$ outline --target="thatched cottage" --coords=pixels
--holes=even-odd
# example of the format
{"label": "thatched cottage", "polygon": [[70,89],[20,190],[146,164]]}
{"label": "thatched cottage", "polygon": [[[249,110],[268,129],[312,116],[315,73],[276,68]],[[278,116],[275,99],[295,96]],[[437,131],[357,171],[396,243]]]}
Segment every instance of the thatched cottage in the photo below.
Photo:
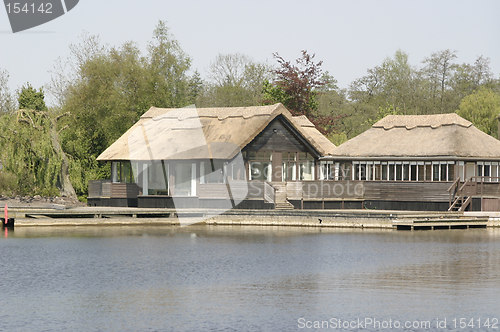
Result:
{"label": "thatched cottage", "polygon": [[499,183],[500,141],[479,130],[470,122],[453,113],[432,115],[390,115],[375,123],[370,129],[337,147],[332,155],[322,161],[321,179],[337,181],[358,181],[362,184],[364,193],[362,197],[363,206],[369,208],[421,210],[469,209],[472,202],[475,209],[496,209],[497,199],[490,199],[500,196]]}
{"label": "thatched cottage", "polygon": [[373,209],[424,210],[500,210],[500,141],[486,134],[456,114],[402,116],[390,115],[377,122],[367,131],[336,147],[304,116],[294,117],[280,104],[270,106],[225,108],[179,109],[152,108],[143,115],[138,122],[98,157],[98,161],[111,162],[112,175],[110,180],[89,182],[89,204],[150,207],[288,208],[309,209],[368,208]]}
{"label": "thatched cottage", "polygon": [[284,195],[286,182],[311,181],[319,180],[319,158],[332,154],[335,146],[319,132],[305,116],[294,117],[282,104],[267,106],[251,107],[166,109],[153,107],[141,116],[140,120],[98,157],[98,161],[111,163],[111,180],[89,182],[89,205],[137,206],[142,207],[227,207],[229,201],[233,207],[261,208],[292,207]]}

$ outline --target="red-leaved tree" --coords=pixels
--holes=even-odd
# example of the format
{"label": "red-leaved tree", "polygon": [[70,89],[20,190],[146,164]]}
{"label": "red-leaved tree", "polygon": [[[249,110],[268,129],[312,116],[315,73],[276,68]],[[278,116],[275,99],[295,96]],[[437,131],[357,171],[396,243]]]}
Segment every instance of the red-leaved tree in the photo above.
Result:
{"label": "red-leaved tree", "polygon": [[293,62],[285,59],[277,53],[273,54],[278,63],[278,68],[271,70],[275,77],[272,82],[265,82],[263,90],[264,104],[282,103],[294,116],[305,115],[312,122],[316,125],[319,130],[325,134],[333,129],[338,118],[337,116],[317,115],[318,105],[318,94],[320,89],[329,83],[325,74],[322,69],[322,61],[314,62],[315,54],[310,55],[306,50],[301,50],[301,56]]}

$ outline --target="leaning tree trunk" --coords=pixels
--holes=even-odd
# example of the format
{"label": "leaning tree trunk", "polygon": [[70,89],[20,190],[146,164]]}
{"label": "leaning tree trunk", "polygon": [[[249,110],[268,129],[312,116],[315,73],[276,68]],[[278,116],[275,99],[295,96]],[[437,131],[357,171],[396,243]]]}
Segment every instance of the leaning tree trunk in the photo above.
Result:
{"label": "leaning tree trunk", "polygon": [[62,162],[60,174],[60,187],[61,195],[68,197],[75,198],[76,200],[77,196],[76,193],[71,183],[69,176],[69,161],[60,144],[58,131],[57,130],[56,120],[51,117],[51,123],[50,134],[52,146],[56,154],[61,156]]}

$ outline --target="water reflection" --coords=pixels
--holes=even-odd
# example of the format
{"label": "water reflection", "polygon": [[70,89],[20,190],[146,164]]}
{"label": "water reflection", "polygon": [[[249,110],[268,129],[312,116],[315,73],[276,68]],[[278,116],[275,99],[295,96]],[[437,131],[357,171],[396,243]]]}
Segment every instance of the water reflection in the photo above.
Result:
{"label": "water reflection", "polygon": [[407,232],[371,230],[232,226],[206,226],[195,225],[187,227],[20,227],[0,240],[2,275],[0,290],[3,305],[11,309],[1,314],[0,327],[6,330],[186,330],[296,330],[298,317],[313,319],[371,317],[401,319],[434,319],[438,317],[499,317],[500,229]]}

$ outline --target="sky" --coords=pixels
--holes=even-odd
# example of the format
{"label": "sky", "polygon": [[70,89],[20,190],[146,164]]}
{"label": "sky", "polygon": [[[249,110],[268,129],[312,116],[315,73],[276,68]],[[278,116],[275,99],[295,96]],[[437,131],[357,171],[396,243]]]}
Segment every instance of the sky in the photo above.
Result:
{"label": "sky", "polygon": [[457,50],[457,63],[472,63],[480,54],[491,59],[490,65],[495,77],[500,77],[500,1],[494,0],[329,0],[251,0],[201,0],[197,1],[141,0],[132,1],[114,0],[81,0],[75,8],[57,19],[24,32],[12,33],[5,9],[0,7],[0,69],[7,70],[10,75],[9,87],[14,91],[27,82],[38,88],[50,82],[51,72],[59,59],[68,57],[70,44],[77,44],[84,34],[99,35],[102,42],[116,47],[127,41],[134,41],[144,52],[159,20],[165,20],[171,32],[192,60],[192,68],[198,70],[205,78],[210,64],[219,53],[243,53],[254,60],[275,64],[272,53],[277,52],[286,59],[296,59],[303,49],[316,54],[316,60],[323,60],[323,68],[336,78],[341,88],[347,88],[352,81],[365,75],[367,70],[377,65],[400,49],[409,54],[411,64],[418,67],[431,53],[446,49]]}

